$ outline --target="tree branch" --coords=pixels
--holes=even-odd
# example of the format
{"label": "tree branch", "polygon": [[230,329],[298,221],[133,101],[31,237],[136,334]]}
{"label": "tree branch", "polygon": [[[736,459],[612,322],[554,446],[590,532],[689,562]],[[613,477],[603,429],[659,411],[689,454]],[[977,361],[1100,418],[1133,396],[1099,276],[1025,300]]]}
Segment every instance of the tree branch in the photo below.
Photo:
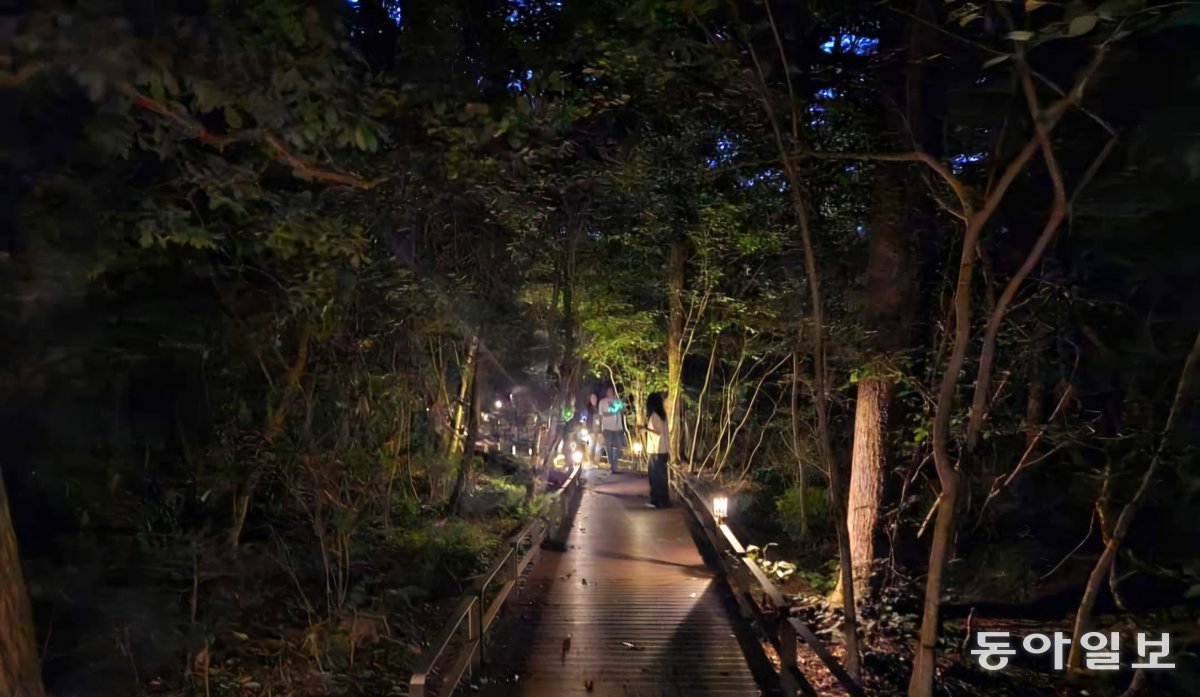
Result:
{"label": "tree branch", "polygon": [[144,95],[128,82],[119,81],[114,84],[118,92],[132,99],[135,106],[163,117],[183,127],[205,144],[222,151],[228,146],[238,142],[258,140],[264,142],[273,150],[275,159],[290,166],[297,175],[303,178],[340,184],[366,190],[374,188],[388,179],[364,180],[356,176],[318,167],[296,155],[275,135],[267,131],[252,129],[224,135],[213,133],[188,113],[171,107]]}
{"label": "tree branch", "polygon": [[804,150],[794,154],[799,157],[807,157],[817,159],[872,161],[914,162],[922,162],[935,171],[950,187],[956,195],[962,207],[960,212],[950,211],[957,217],[964,220],[973,213],[966,187],[958,178],[953,175],[945,165],[930,154],[917,150],[900,153],[825,152]]}
{"label": "tree branch", "polygon": [[1035,138],[1041,149],[1054,190],[1052,209],[1037,240],[1019,269],[1009,281],[988,318],[983,341],[972,404],[969,414],[966,441],[968,451],[973,451],[977,445],[987,407],[986,403],[996,348],[996,341],[1001,323],[1021,284],[1040,260],[1067,214],[1067,201],[1063,177],[1052,148],[1046,128],[1040,117],[1040,109],[1031,77],[1022,56],[1018,55],[1018,65],[1022,86],[1034,124]]}

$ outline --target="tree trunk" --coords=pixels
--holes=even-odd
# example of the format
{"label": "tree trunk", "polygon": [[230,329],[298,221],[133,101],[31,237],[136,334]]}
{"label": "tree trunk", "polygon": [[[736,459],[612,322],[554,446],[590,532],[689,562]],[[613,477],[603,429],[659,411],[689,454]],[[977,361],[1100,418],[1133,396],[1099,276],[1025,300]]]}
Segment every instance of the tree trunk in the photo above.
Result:
{"label": "tree trunk", "polygon": [[[813,399],[816,412],[819,454],[829,476],[830,511],[835,525],[844,591],[842,636],[846,651],[846,671],[855,682],[861,680],[861,656],[857,631],[858,625],[851,577],[849,536],[846,525],[844,494],[840,468],[834,453],[827,412],[829,401],[825,347],[823,305],[809,213],[804,197],[801,179],[771,103],[765,76],[756,54],[751,49],[750,54],[753,60],[761,88],[760,96],[774,135],[780,160],[788,185],[788,192],[799,229],[804,257],[814,330],[813,349]],[[793,132],[793,145],[799,137]],[[798,120],[793,112],[793,125]]]}
{"label": "tree trunk", "polygon": [[[293,362],[286,370],[283,391],[279,402],[268,410],[264,431],[264,440],[269,444],[283,434],[287,412],[296,393],[299,389],[301,378],[304,374],[308,361],[311,338],[309,331],[306,327],[302,332],[298,344],[297,354]],[[257,472],[251,471],[237,484],[233,495],[232,518],[228,534],[228,542],[231,549],[236,550],[240,542],[257,476]]]}
{"label": "tree trunk", "polygon": [[719,343],[718,337],[714,335],[712,339],[713,343],[704,382],[698,397],[696,409],[695,425],[691,437],[687,460],[687,471],[691,471],[696,461],[696,449],[702,422],[704,401],[709,389],[716,360]]}
{"label": "tree trunk", "polygon": [[478,330],[468,339],[468,350],[460,371],[460,382],[458,400],[455,406],[454,415],[452,426],[453,430],[451,442],[451,456],[465,452],[471,444],[466,443],[467,436],[465,432],[468,426],[473,392],[475,369],[478,354],[479,342]]}
{"label": "tree trunk", "polygon": [[858,402],[853,443],[848,507],[852,567],[857,604],[866,604],[870,572],[876,553],[876,541],[886,467],[886,432],[892,389],[891,369],[871,353],[878,353],[885,357],[906,347],[916,304],[916,288],[910,230],[920,223],[911,212],[921,210],[923,193],[916,177],[901,177],[902,172],[883,167],[878,173],[874,185],[873,208],[869,224],[869,242],[866,290],[860,310],[870,335],[866,343],[868,354],[865,364],[870,374],[859,382],[857,388]]}
{"label": "tree trunk", "polygon": [[456,512],[468,488],[475,451],[474,447],[478,433],[480,394],[479,365],[478,354],[480,341],[477,330],[471,340],[467,363],[468,367],[463,376],[463,387],[460,392],[466,404],[460,404],[460,409],[466,414],[465,435],[462,440],[462,447],[457,451],[458,465],[455,484],[448,502],[450,509]]}
{"label": "tree trunk", "polygon": [[[799,418],[799,393],[800,347],[798,341],[796,349],[793,353],[792,360],[791,401],[791,434],[794,453],[796,457],[797,470],[796,474],[799,493],[800,517],[800,538],[807,540],[809,528],[809,520],[807,508],[807,474],[804,464],[804,458],[800,457]],[[839,587],[841,576],[839,575]]]}
{"label": "tree trunk", "polygon": [[1198,334],[1185,361],[1176,389],[1173,401],[1157,447],[1132,498],[1124,506],[1101,555],[1090,575],[1075,618],[1072,641],[1068,659],[1068,670],[1078,671],[1082,662],[1081,639],[1091,618],[1091,613],[1105,579],[1109,574],[1121,545],[1161,465],[1165,449],[1180,414],[1190,402],[1192,373],[1200,364],[1200,334]]}
{"label": "tree trunk", "polygon": [[42,697],[46,694],[42,683],[41,666],[37,649],[35,628],[18,552],[18,547],[9,509],[7,494],[2,476],[0,476],[0,697]]}
{"label": "tree trunk", "polygon": [[923,606],[922,624],[908,692],[910,697],[924,697],[932,694],[932,687],[936,671],[936,656],[937,642],[940,626],[940,604],[943,572],[952,552],[956,509],[958,504],[959,474],[951,468],[948,472],[939,471],[943,491],[938,500]]}
{"label": "tree trunk", "polygon": [[228,534],[229,547],[235,551],[238,546],[248,512],[250,500],[253,489],[253,480],[247,479],[237,485],[233,497],[231,522]]}
{"label": "tree trunk", "polygon": [[682,383],[683,351],[685,321],[683,301],[687,255],[686,240],[681,237],[673,243],[670,250],[669,269],[669,321],[667,345],[668,373],[668,391],[666,403],[667,408],[670,457],[678,459],[682,453],[682,403],[683,387]]}
{"label": "tree trunk", "polygon": [[870,577],[874,562],[885,471],[887,418],[892,388],[891,380],[883,377],[867,377],[858,383],[848,506],[848,528],[854,595],[861,607],[870,592]]}

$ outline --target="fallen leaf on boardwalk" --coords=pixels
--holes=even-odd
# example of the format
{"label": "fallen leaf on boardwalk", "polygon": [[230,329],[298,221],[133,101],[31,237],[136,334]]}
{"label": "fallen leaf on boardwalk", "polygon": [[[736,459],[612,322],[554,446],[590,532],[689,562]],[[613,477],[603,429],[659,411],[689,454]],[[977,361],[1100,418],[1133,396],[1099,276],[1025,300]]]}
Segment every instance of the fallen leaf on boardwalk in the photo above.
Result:
{"label": "fallen leaf on boardwalk", "polygon": [[565,653],[569,651],[570,649],[572,635],[568,634],[564,639],[562,643],[562,652]]}
{"label": "fallen leaf on boardwalk", "polygon": [[587,581],[586,578],[583,578],[582,581],[582,585],[587,585]]}
{"label": "fallen leaf on boardwalk", "polygon": [[584,684],[586,692],[592,692],[594,688],[594,681],[591,679],[587,679]]}
{"label": "fallen leaf on boardwalk", "polygon": [[632,642],[626,641],[621,641],[622,644],[626,649],[634,651],[642,651],[645,649]]}

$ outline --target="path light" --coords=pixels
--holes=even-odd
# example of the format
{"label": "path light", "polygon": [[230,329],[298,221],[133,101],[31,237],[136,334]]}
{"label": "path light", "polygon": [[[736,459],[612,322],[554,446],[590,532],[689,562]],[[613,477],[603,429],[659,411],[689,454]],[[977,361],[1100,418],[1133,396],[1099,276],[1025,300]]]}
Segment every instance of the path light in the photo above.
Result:
{"label": "path light", "polygon": [[717,523],[722,523],[728,517],[728,498],[724,496],[718,496],[713,499],[713,514]]}
{"label": "path light", "polygon": [[636,453],[641,453],[643,450],[643,446],[641,442],[635,442],[633,445],[633,451]]}
{"label": "path light", "polygon": [[577,464],[581,463],[583,458],[583,452],[578,450],[572,452],[572,461]]}
{"label": "path light", "polygon": [[494,404],[494,405],[497,410],[502,409],[503,405],[503,404],[502,400],[497,399]]}

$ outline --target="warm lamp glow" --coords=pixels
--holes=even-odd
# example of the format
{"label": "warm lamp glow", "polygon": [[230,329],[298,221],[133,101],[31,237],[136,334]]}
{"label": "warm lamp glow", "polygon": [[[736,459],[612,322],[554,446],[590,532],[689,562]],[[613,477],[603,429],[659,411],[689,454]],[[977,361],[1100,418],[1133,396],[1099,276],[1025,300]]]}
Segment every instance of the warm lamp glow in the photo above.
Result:
{"label": "warm lamp glow", "polygon": [[633,445],[633,451],[636,453],[641,453],[643,450],[643,446],[641,442],[635,442]]}
{"label": "warm lamp glow", "polygon": [[496,400],[494,404],[495,408],[499,410],[503,407],[503,402],[500,400]]}
{"label": "warm lamp glow", "polygon": [[583,452],[578,450],[572,452],[572,461],[577,464],[581,463],[583,459]]}
{"label": "warm lamp glow", "polygon": [[722,522],[728,515],[728,499],[724,496],[718,496],[713,499],[713,512],[714,516],[718,522]]}

